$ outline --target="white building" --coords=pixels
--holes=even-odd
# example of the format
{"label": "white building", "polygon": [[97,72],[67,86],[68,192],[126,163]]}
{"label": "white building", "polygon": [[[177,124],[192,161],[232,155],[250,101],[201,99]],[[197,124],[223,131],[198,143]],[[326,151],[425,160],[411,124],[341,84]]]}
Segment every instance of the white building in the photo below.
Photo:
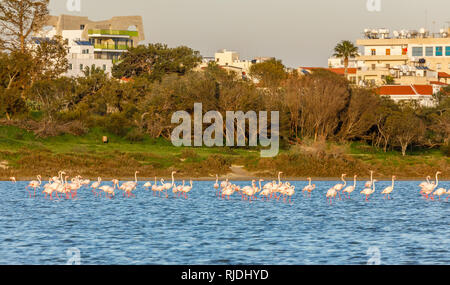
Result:
{"label": "white building", "polygon": [[101,68],[106,74],[110,75],[112,70],[113,64],[112,59],[100,59],[96,58],[94,50],[94,45],[89,41],[83,41],[81,38],[82,30],[67,30],[62,32],[63,38],[68,40],[69,52],[69,69],[65,75],[71,77],[77,77],[84,76],[84,72],[88,66],[91,69]]}
{"label": "white building", "polygon": [[145,40],[143,26],[142,17],[138,16],[134,16],[114,17],[109,20],[103,21],[91,21],[86,17],[82,17],[66,15],[50,16],[47,23],[43,30],[34,34],[35,44],[39,44],[41,40],[48,40],[58,35],[68,42],[69,52],[68,57],[69,65],[69,69],[65,75],[75,77],[84,76],[84,71],[87,67],[91,68],[101,68],[106,74],[110,75],[114,63],[118,61],[121,55],[130,49],[137,46],[139,42]]}
{"label": "white building", "polygon": [[244,78],[249,78],[250,69],[253,64],[260,63],[272,59],[272,57],[257,57],[251,60],[241,60],[239,53],[234,51],[230,51],[223,49],[215,53],[214,60],[216,64],[225,69],[235,72],[240,75]]}

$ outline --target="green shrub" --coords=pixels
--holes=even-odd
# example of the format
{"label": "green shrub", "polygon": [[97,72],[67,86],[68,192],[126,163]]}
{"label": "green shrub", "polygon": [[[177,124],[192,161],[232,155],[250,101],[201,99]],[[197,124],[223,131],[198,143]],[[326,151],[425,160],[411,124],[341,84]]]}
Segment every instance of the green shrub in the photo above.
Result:
{"label": "green shrub", "polygon": [[130,130],[125,137],[125,139],[131,142],[140,142],[144,140],[144,134],[138,129],[134,128]]}
{"label": "green shrub", "polygon": [[123,137],[127,135],[131,126],[130,121],[121,114],[111,114],[105,121],[106,126],[104,126],[107,131],[118,136]]}
{"label": "green shrub", "polygon": [[441,150],[446,157],[450,157],[450,142],[447,142],[447,144],[444,144],[442,147],[441,145]]}

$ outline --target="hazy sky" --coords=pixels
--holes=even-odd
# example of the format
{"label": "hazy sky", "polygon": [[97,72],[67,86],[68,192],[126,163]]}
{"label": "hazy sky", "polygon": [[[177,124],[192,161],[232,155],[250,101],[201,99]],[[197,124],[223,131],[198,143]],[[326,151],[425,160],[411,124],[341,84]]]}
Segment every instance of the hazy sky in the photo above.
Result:
{"label": "hazy sky", "polygon": [[286,65],[291,67],[306,66],[325,66],[335,44],[342,39],[355,40],[360,37],[364,28],[417,29],[424,27],[436,31],[445,26],[450,19],[450,0],[381,0],[381,12],[369,12],[366,7],[367,0],[81,0],[81,12],[72,12],[66,9],[67,0],[51,0],[50,8],[53,15],[64,14],[86,16],[94,20],[104,20],[113,16],[142,15],[144,20],[146,42],[163,42],[170,46],[185,45],[200,51],[203,56],[213,56],[216,50],[224,48],[239,51],[243,60],[256,56],[273,56],[283,60]]}

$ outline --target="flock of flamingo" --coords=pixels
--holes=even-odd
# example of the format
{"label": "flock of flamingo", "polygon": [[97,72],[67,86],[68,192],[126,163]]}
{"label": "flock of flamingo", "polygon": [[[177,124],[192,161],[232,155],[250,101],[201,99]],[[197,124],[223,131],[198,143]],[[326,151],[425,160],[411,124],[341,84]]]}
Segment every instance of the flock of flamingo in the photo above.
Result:
{"label": "flock of flamingo", "polygon": [[[133,193],[138,186],[137,170],[135,173],[135,180],[122,183],[121,186],[118,179],[112,179],[113,186],[103,185],[100,177],[91,184],[90,180],[77,176],[68,181],[69,176],[63,171],[59,171],[58,176],[50,178],[46,184],[42,186],[45,189],[41,193],[45,194],[45,198],[53,199],[53,195],[57,198],[73,199],[77,197],[77,192],[83,187],[90,188],[93,194],[98,197],[102,197],[103,193],[106,198],[112,199],[115,195],[116,191],[123,191],[123,197],[136,197]],[[256,180],[252,180],[251,185],[243,187],[233,184],[227,179],[219,183],[219,178],[216,174],[216,181],[213,187],[216,191],[216,195],[222,199],[229,198],[236,193],[241,195],[241,200],[251,202],[259,198],[263,201],[275,200],[287,203],[292,203],[292,198],[295,193],[295,187],[288,182],[282,182],[281,177],[282,172],[278,172],[278,181],[272,181],[262,186],[263,179],[260,179],[257,186]],[[184,179],[180,185],[176,185],[174,174],[177,172],[173,171],[171,175],[172,179],[171,183],[165,183],[164,179],[160,178],[160,186],[155,176],[154,184],[147,182],[142,186],[146,191],[152,190],[155,196],[169,198],[168,190],[172,190],[174,197],[183,197],[188,200],[188,194],[193,190],[193,182],[191,179],[189,185],[185,185]],[[341,179],[343,183],[337,184],[330,188],[326,193],[327,202],[332,203],[333,199],[342,199],[342,197],[349,199],[351,194],[357,189],[357,175],[354,174],[353,185],[347,185],[346,174],[342,174]],[[439,182],[438,176],[442,173],[437,171],[435,181],[430,181],[431,177],[429,176],[419,185],[420,189],[420,194],[426,199],[434,200],[434,196],[438,196],[440,201],[442,195],[447,195],[446,201],[450,196],[450,189],[438,188]],[[370,196],[375,193],[375,185],[378,181],[373,177],[374,171],[370,172],[371,179],[364,184],[364,188],[360,193],[364,195],[367,202]],[[42,184],[41,176],[39,174],[36,180],[29,183],[26,187],[30,198],[36,196],[36,189],[40,189]],[[381,193],[385,198],[390,199],[395,187],[396,176],[392,176],[392,185],[384,189]],[[308,178],[309,184],[303,188],[302,192],[304,196],[311,197],[312,192],[316,189],[316,185],[312,183],[312,179]],[[16,183],[15,177],[10,177],[11,183]],[[31,187],[33,190],[33,196],[30,191]]]}

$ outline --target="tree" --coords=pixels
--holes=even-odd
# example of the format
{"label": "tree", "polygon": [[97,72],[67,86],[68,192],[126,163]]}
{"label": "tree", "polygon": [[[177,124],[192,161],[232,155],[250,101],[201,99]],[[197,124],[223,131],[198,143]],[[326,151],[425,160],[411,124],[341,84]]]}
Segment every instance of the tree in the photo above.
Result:
{"label": "tree", "polygon": [[150,44],[147,46],[142,45],[131,49],[121,57],[120,63],[114,66],[112,72],[114,77],[118,78],[127,77],[127,78],[134,77],[145,76],[152,80],[161,80],[164,75],[174,73],[182,75],[191,70],[201,62],[201,57],[198,51],[196,51],[184,46],[174,48],[170,48],[164,44],[156,43],[158,44]]}
{"label": "tree", "polygon": [[1,48],[11,51],[20,51],[25,54],[32,33],[39,31],[44,26],[48,16],[49,12],[48,8],[49,0],[2,0],[0,3],[0,29],[2,32],[0,39],[0,48]]}
{"label": "tree", "polygon": [[275,88],[279,87],[282,81],[287,78],[287,74],[285,70],[285,67],[282,62],[283,61],[272,58],[272,59],[259,63],[255,64],[250,67],[250,76],[255,78],[260,81],[261,85],[265,87],[275,87]]}
{"label": "tree", "polygon": [[341,116],[342,124],[340,132],[341,139],[351,140],[357,138],[362,138],[375,124],[376,113],[374,111],[380,104],[379,98],[372,90],[357,88],[350,91],[350,101],[345,111]]}
{"label": "tree", "polygon": [[402,154],[404,156],[406,156],[406,151],[409,145],[419,140],[423,135],[425,131],[425,127],[421,119],[416,116],[411,110],[403,110],[395,113],[386,119],[386,127],[391,136],[394,140],[394,142],[398,143],[401,148]]}
{"label": "tree", "polygon": [[21,91],[16,88],[9,89],[0,89],[0,114],[1,118],[4,114],[9,121],[14,115],[25,113],[27,109],[25,101],[21,97]]}
{"label": "tree", "polygon": [[68,45],[67,40],[65,40],[60,36],[55,36],[54,38],[43,41],[39,44],[36,47],[32,52],[33,56],[34,69],[33,70],[33,80],[50,79],[55,79],[68,70],[69,66],[69,62],[67,58],[68,52]]}
{"label": "tree", "polygon": [[343,58],[344,60],[345,72],[345,76],[347,79],[348,72],[349,58],[351,57],[355,57],[359,55],[358,50],[358,48],[351,42],[347,40],[343,40],[345,41],[341,41],[339,44],[338,43],[334,49],[334,56],[339,58]]}
{"label": "tree", "polygon": [[319,70],[311,75],[305,76],[301,78],[301,82],[296,87],[296,91],[299,95],[300,105],[299,125],[301,129],[302,136],[314,138],[315,142],[319,138],[327,139],[334,136],[341,122],[339,116],[345,109],[349,101],[349,96],[348,81],[342,77],[332,72],[323,70]]}
{"label": "tree", "polygon": [[9,53],[0,53],[0,86],[1,86],[7,89],[16,88],[24,89],[30,84],[31,80],[31,71],[34,67],[33,59],[31,55],[27,53],[22,53],[19,51],[14,51]]}

